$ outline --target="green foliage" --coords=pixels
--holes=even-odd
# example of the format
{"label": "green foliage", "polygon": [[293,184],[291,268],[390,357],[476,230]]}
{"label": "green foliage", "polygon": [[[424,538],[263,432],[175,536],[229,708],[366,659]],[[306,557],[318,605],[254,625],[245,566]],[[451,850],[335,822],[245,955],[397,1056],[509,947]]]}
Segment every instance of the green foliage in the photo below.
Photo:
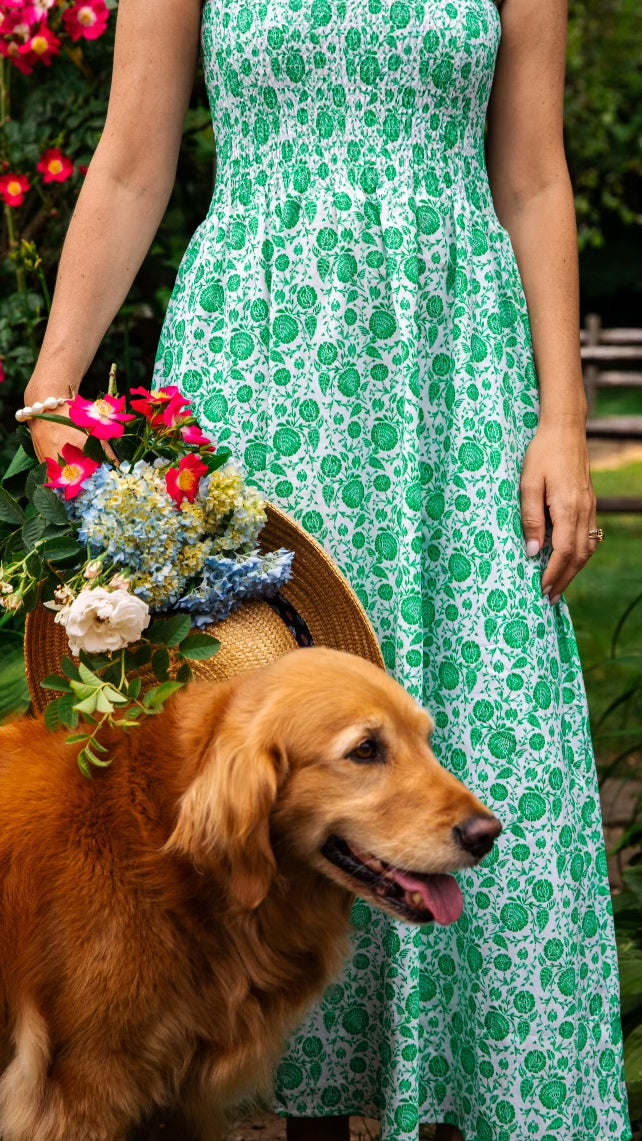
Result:
{"label": "green foliage", "polygon": [[[0,244],[0,359],[6,379],[0,386],[0,469],[5,466],[16,447],[12,414],[23,402],[23,393],[34,366],[44,330],[63,239],[90,159],[103,130],[110,84],[116,12],[112,13],[107,32],[100,39],[69,45],[46,68],[38,64],[32,75],[23,75],[0,55],[0,171],[28,175],[32,186],[21,207],[4,206],[4,222]],[[123,387],[148,382],[165,309],[188,238],[205,215],[211,194],[214,169],[214,144],[204,82],[199,74],[186,121],[176,186],[166,217],[128,297],[107,334],[82,389],[89,396],[101,387],[112,360],[120,360]],[[65,182],[45,184],[35,167],[43,154],[51,148],[57,148],[76,165],[73,176]]]}
{"label": "green foliage", "polygon": [[642,1122],[642,863],[630,869],[625,875],[625,889],[614,901],[614,911],[618,941],[626,1077],[631,1117],[634,1122]]}
{"label": "green foliage", "polygon": [[[160,713],[166,700],[192,678],[189,660],[206,660],[218,652],[219,642],[209,634],[193,634],[190,615],[181,614],[157,619],[135,647],[124,648],[116,654],[80,653],[80,661],[63,658],[62,673],[45,678],[41,686],[58,694],[45,709],[45,722],[52,731],[65,728],[73,731],[67,742],[83,744],[77,759],[83,774],[90,776],[94,767],[107,767],[112,761],[99,736],[104,728],[133,728],[143,717]],[[56,493],[42,485],[47,469],[36,461],[28,431],[22,428],[20,446],[0,482],[0,600],[4,609],[0,624],[16,623],[19,615],[33,611],[39,603],[56,601],[59,610],[88,585],[88,578],[99,584],[103,571],[110,577],[116,568],[95,557],[77,537],[77,528]],[[171,440],[172,431],[153,428],[143,415],[134,419],[118,446],[132,436],[134,459],[168,453],[171,460],[176,443]],[[6,695],[0,703],[1,714],[25,707],[24,669],[20,641],[12,645],[2,673]],[[150,664],[156,682],[142,694],[142,683],[137,671]],[[206,456],[211,471],[225,462],[226,452]],[[20,639],[19,627],[10,632]],[[58,421],[54,413],[44,418]],[[111,380],[115,386],[115,369]]]}
{"label": "green foliage", "polygon": [[642,71],[635,64],[642,54],[642,8],[638,0],[572,0],[569,11],[569,26],[566,111],[567,149],[574,184],[581,245],[602,244],[607,218],[615,217],[627,225],[642,225]]}
{"label": "green foliage", "polygon": [[2,648],[2,657],[0,669],[0,724],[9,717],[28,711],[30,698],[25,671],[23,648],[23,626],[22,621],[9,614],[0,615],[0,640]]}

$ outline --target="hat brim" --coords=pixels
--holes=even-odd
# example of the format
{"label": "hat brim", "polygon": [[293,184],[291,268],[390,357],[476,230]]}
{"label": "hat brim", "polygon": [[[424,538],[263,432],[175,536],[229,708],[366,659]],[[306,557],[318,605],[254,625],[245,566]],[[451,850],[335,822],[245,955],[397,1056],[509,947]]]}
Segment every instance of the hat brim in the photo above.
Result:
{"label": "hat brim", "polygon": [[268,551],[283,547],[294,551],[293,577],[281,592],[304,619],[316,644],[330,647],[360,656],[383,668],[384,662],[379,643],[364,608],[350,585],[320,544],[285,513],[271,504],[266,504],[268,520],[260,538],[261,550]]}
{"label": "hat brim", "polygon": [[[302,618],[316,644],[358,655],[383,669],[384,661],[374,630],[358,597],[320,544],[284,512],[270,504],[266,504],[267,522],[260,536],[260,548],[265,552],[285,548],[294,552],[293,577],[280,592]],[[239,607],[224,622],[214,623],[206,629],[220,640],[221,648],[213,659],[190,663],[198,676],[219,681],[259,667],[298,647],[295,638],[283,621],[266,602],[254,601]],[[50,609],[41,605],[27,616],[25,632],[25,665],[34,711],[40,714],[57,695],[55,691],[43,689],[40,683],[47,675],[60,675],[63,656],[70,654],[66,633]],[[150,668],[140,671],[144,685],[155,682]]]}

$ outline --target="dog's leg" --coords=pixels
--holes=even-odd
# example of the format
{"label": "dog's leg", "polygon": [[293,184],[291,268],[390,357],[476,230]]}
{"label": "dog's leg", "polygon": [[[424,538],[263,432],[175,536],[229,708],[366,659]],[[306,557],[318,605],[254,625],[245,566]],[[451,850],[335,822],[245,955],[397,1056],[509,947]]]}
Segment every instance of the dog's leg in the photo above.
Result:
{"label": "dog's leg", "polygon": [[129,1141],[201,1141],[193,1125],[191,1125],[183,1114],[177,1111],[159,1111],[143,1125],[136,1128],[129,1137]]}
{"label": "dog's leg", "polygon": [[171,1141],[224,1141],[226,1134],[226,1127],[228,1123],[225,1114],[209,1106],[196,1107],[192,1106],[191,1111],[191,1116],[194,1121],[195,1132],[191,1138],[187,1135],[179,1134],[176,1138],[172,1135]]}
{"label": "dog's leg", "polygon": [[76,1066],[76,1081],[70,1089],[51,1077],[52,1049],[47,1023],[33,1002],[25,1002],[19,1012],[13,1036],[15,1049],[13,1058],[0,1078],[0,1136],[3,1141],[127,1141],[130,1124],[139,1114],[135,1089],[126,1089],[126,1073],[112,1075],[112,1098],[107,1096],[104,1070],[83,1075],[81,1065]]}

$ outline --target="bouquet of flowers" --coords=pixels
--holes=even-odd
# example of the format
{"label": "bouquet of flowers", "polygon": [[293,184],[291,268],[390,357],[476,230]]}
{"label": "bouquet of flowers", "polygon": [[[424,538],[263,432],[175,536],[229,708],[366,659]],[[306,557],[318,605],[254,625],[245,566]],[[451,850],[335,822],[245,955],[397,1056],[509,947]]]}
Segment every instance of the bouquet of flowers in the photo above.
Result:
{"label": "bouquet of flowers", "polygon": [[[158,713],[166,699],[192,676],[189,662],[213,656],[220,643],[200,628],[223,619],[243,601],[274,596],[291,575],[293,553],[283,550],[261,554],[257,543],[266,518],[262,496],[246,483],[227,450],[219,450],[202,431],[187,400],[174,385],[155,390],[133,389],[128,401],[117,394],[113,368],[108,394],[92,402],[76,395],[68,404],[69,419],[88,436],[82,449],[66,443],[60,456],[39,466],[30,449],[28,432],[22,429],[23,441],[0,485],[0,600],[6,611],[29,612],[41,602],[55,611],[55,621],[64,627],[72,656],[63,660],[64,676],[47,677],[42,684],[62,695],[48,705],[45,716],[50,727],[82,728],[69,741],[83,741],[80,766],[89,776],[92,766],[110,763],[97,733],[106,724],[130,728],[144,715]],[[141,695],[142,683],[136,671],[150,664],[158,684]],[[29,413],[55,422],[69,422],[38,404]],[[16,494],[9,489],[27,473],[23,492]],[[170,677],[170,647],[177,671]]]}

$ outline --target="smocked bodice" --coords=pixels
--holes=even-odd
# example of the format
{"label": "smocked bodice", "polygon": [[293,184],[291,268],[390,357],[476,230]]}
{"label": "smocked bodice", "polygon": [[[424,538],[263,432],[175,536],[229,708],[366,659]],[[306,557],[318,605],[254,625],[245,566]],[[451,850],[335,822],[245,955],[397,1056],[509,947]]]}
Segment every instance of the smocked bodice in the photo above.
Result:
{"label": "smocked bodice", "polygon": [[453,185],[467,183],[472,196],[481,173],[483,186],[483,129],[499,37],[499,17],[491,0],[272,0],[206,0],[203,17],[203,56],[218,151],[217,186],[246,204],[263,188],[305,194],[316,184],[337,191],[351,187],[367,195],[383,196],[411,190],[435,198]]}

